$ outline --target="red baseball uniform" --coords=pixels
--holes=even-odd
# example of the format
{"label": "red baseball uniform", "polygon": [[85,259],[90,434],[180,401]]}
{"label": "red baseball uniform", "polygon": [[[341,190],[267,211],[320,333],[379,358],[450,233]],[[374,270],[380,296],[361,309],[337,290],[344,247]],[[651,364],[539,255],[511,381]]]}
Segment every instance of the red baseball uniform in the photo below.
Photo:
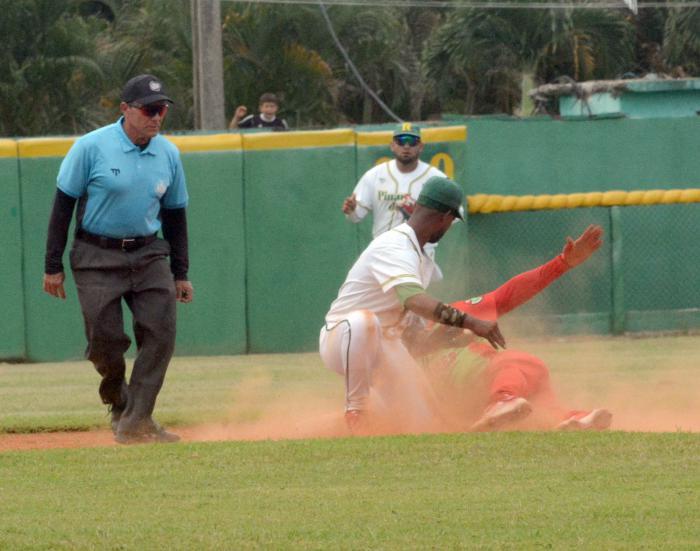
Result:
{"label": "red baseball uniform", "polygon": [[[520,397],[530,400],[535,399],[539,406],[550,410],[555,418],[563,418],[584,416],[589,412],[567,411],[559,406],[550,385],[548,369],[542,360],[526,352],[515,350],[497,351],[487,344],[480,342],[469,345],[467,350],[449,353],[446,359],[457,374],[452,378],[461,379],[469,378],[472,382],[475,376],[479,378],[482,385],[488,385],[489,403]],[[535,269],[517,275],[495,290],[481,296],[452,303],[455,308],[477,318],[494,321],[531,299],[569,269],[561,254],[550,261]],[[476,357],[484,358],[482,361],[475,361]]]}

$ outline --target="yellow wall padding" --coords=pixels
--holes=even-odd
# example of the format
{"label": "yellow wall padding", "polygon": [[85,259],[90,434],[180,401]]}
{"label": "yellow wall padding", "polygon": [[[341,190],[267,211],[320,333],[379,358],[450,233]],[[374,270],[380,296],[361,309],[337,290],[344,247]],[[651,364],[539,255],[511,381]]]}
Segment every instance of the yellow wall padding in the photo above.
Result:
{"label": "yellow wall padding", "polygon": [[491,213],[536,210],[547,210],[566,209],[584,207],[633,206],[700,202],[700,188],[691,188],[687,189],[652,190],[642,191],[615,191],[551,195],[547,194],[518,196],[477,194],[468,196],[468,213],[473,214],[487,214]]}

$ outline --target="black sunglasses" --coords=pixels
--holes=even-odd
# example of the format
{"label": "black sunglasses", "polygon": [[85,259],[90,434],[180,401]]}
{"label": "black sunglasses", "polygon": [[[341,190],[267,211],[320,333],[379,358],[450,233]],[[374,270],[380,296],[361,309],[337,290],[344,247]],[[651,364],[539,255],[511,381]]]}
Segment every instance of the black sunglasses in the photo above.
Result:
{"label": "black sunglasses", "polygon": [[420,143],[420,139],[414,136],[408,135],[395,136],[394,141],[399,146],[409,145],[407,146],[414,147]]}
{"label": "black sunglasses", "polygon": [[143,115],[149,118],[152,118],[157,115],[163,117],[167,111],[169,107],[168,103],[162,104],[156,104],[142,105],[134,103],[133,104],[129,104],[129,106],[140,110]]}

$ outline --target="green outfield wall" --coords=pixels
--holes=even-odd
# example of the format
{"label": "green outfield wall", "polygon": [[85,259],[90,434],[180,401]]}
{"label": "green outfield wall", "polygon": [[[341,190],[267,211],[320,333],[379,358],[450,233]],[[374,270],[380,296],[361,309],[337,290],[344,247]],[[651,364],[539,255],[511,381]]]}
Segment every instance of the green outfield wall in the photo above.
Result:
{"label": "green outfield wall", "polygon": [[700,234],[700,203],[617,208],[613,213],[612,222],[617,225],[615,243],[622,251],[620,260],[616,263],[622,282],[618,284],[616,306],[622,330],[634,332],[645,331],[686,331],[700,329],[700,245],[697,238]]}
{"label": "green outfield wall", "polygon": [[[190,277],[195,283],[196,300],[189,305],[178,304],[178,336],[176,354],[238,354],[247,352],[245,301],[245,250],[243,216],[243,160],[240,135],[226,134],[217,136],[180,136],[172,138],[181,150],[191,199],[188,215],[190,234]],[[26,357],[33,360],[77,359],[82,357],[85,344],[81,315],[74,285],[68,264],[68,253],[64,255],[67,299],[63,301],[43,293],[41,286],[47,224],[55,189],[55,179],[61,160],[72,144],[74,139],[28,139],[19,141],[19,160],[22,177],[21,187],[22,213],[22,251],[24,256],[23,285],[26,308]],[[126,323],[131,324],[125,307]]]}
{"label": "green outfield wall", "polygon": [[80,358],[85,345],[81,314],[73,280],[69,269],[67,251],[63,258],[66,270],[65,286],[67,297],[65,301],[50,296],[42,291],[42,281],[44,270],[45,243],[49,217],[55,192],[55,181],[60,162],[74,141],[70,139],[27,139],[18,141],[21,179],[22,220],[23,279],[26,319],[26,352],[29,359],[43,361]]}
{"label": "green outfield wall", "polygon": [[244,218],[243,154],[241,136],[233,133],[209,136],[188,136],[171,138],[180,148],[190,196],[188,211],[188,223],[190,247],[190,277],[195,287],[195,300],[189,304],[178,304],[178,328],[176,353],[181,355],[238,354],[247,352],[246,305],[246,252]]}
{"label": "green outfield wall", "polygon": [[512,194],[520,195],[533,194],[586,192],[614,190],[637,190],[700,187],[700,156],[697,152],[700,135],[700,117],[659,119],[613,119],[572,121],[538,118],[517,120],[509,119],[475,119],[468,122],[469,138],[466,153],[466,179],[467,193]]}
{"label": "green outfield wall", "polygon": [[354,133],[349,129],[319,132],[244,134],[244,193],[246,236],[249,350],[253,352],[276,352],[311,350],[316,346],[319,331],[331,297],[335,294],[356,252],[356,236],[345,224],[340,209],[345,194],[354,184],[356,174]]}
{"label": "green outfield wall", "polygon": [[22,269],[23,265],[22,248],[21,209],[19,170],[17,156],[17,143],[12,140],[0,140],[0,260],[0,287],[3,291],[3,315],[0,327],[2,327],[0,343],[0,358],[19,359],[26,357],[24,301],[25,300],[22,282]]}
{"label": "green outfield wall", "polygon": [[[694,275],[700,268],[700,249],[692,236],[700,233],[700,204],[686,204],[563,210],[553,213],[542,211],[471,216],[469,224],[470,266],[470,288],[483,290],[522,270],[536,263],[536,258],[520,263],[523,249],[543,250],[547,241],[555,251],[564,233],[573,235],[584,228],[589,220],[602,224],[606,231],[608,249],[596,255],[594,262],[604,262],[610,269],[591,278],[591,288],[582,290],[575,280],[584,277],[575,271],[554,284],[548,291],[505,320],[506,328],[526,332],[542,332],[542,322],[557,332],[592,332],[684,331],[700,329],[700,288]],[[683,118],[574,120],[528,119],[469,119],[469,139],[466,151],[466,186],[469,193],[525,195],[586,193],[613,190],[633,191],[700,188],[700,155],[696,154],[700,136],[700,117]],[[507,259],[480,260],[483,255],[503,252],[508,244]],[[581,269],[590,274],[591,264]]]}
{"label": "green outfield wall", "polygon": [[471,263],[469,267],[470,296],[477,296],[489,292],[521,272],[536,268],[561,252],[566,236],[578,236],[590,224],[599,224],[604,230],[606,237],[603,246],[584,266],[567,274],[553,283],[548,289],[504,319],[504,331],[511,333],[515,331],[519,334],[567,334],[584,333],[607,334],[611,331],[612,299],[612,274],[609,208],[521,212],[471,216],[469,223],[469,246]]}
{"label": "green outfield wall", "polygon": [[[354,259],[370,239],[370,219],[353,225],[341,214],[341,204],[363,172],[390,155],[391,125],[367,129],[274,133],[230,133],[171,137],[181,151],[189,186],[190,276],[196,290],[193,304],[178,306],[177,355],[314,351],[323,317]],[[456,224],[440,245],[437,259],[446,277],[431,292],[447,301],[486,293],[519,272],[536,266],[560,252],[566,235],[577,235],[590,223],[602,224],[607,234],[604,246],[588,264],[554,283],[548,291],[503,321],[508,333],[606,333],[700,329],[700,287],[696,284],[700,258],[696,237],[700,231],[700,203],[542,210],[468,215],[466,224]],[[571,194],[602,191],[700,188],[700,157],[695,153],[700,139],[700,118],[685,119],[565,121],[476,118],[459,125],[425,127],[423,158],[463,184],[467,194]],[[0,357],[46,361],[81,358],[84,347],[82,320],[69,270],[66,302],[47,296],[41,289],[46,232],[58,168],[73,138],[0,140],[0,182],[3,187],[1,242],[4,261],[0,270],[9,315],[3,318]]]}

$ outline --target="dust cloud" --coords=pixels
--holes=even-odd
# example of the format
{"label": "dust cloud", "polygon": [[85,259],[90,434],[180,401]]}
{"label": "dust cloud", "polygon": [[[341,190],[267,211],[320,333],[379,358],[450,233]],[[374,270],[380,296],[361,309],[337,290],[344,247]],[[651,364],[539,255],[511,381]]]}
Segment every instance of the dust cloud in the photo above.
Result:
{"label": "dust cloud", "polygon": [[[596,408],[607,408],[613,415],[611,430],[654,432],[700,431],[700,380],[692,375],[692,367],[663,370],[657,374],[626,372],[616,374],[602,366],[591,366],[589,356],[573,354],[568,360],[565,370],[550,366],[551,385],[562,410],[590,410]],[[243,382],[236,390],[226,421],[191,428],[188,432],[193,440],[263,440],[346,437],[352,434],[344,422],[342,391],[332,397],[314,395],[309,393],[280,395],[270,394],[270,382],[259,378]],[[487,404],[488,393],[486,388],[472,388],[468,395],[459,395],[454,389],[428,384],[423,373],[417,371],[403,376],[401,386],[389,389],[385,382],[379,381],[371,397],[369,421],[356,435],[374,435],[467,432]],[[524,420],[505,426],[502,430],[552,430],[558,421],[548,407],[540,407],[539,396],[531,396],[534,412]],[[592,344],[578,342],[575,349],[596,347]],[[605,356],[605,350],[594,350],[594,357]],[[551,356],[546,343],[538,346]],[[343,379],[338,377],[337,383],[342,390]],[[562,343],[556,342],[554,348],[560,347]]]}
{"label": "dust cloud", "polygon": [[[550,383],[561,411],[606,408],[613,414],[611,430],[637,432],[700,432],[700,379],[697,375],[700,337],[696,335],[647,338],[615,337],[574,337],[541,339],[509,337],[509,350],[523,350],[541,359],[548,366]],[[338,376],[321,386],[287,385],[258,371],[231,387],[229,407],[216,421],[196,426],[172,427],[186,442],[268,440],[348,437],[353,435],[344,420],[344,379]],[[368,421],[354,436],[402,434],[467,432],[487,404],[488,386],[471,385],[466,392],[432,378],[423,369],[403,369],[407,364],[398,362],[396,372],[386,370],[384,379],[378,377],[374,382]],[[0,434],[0,452],[55,448],[77,448],[116,445],[110,430],[21,434]],[[537,395],[528,397],[533,406],[532,414],[518,423],[505,426],[503,430],[552,430],[558,421]]]}

